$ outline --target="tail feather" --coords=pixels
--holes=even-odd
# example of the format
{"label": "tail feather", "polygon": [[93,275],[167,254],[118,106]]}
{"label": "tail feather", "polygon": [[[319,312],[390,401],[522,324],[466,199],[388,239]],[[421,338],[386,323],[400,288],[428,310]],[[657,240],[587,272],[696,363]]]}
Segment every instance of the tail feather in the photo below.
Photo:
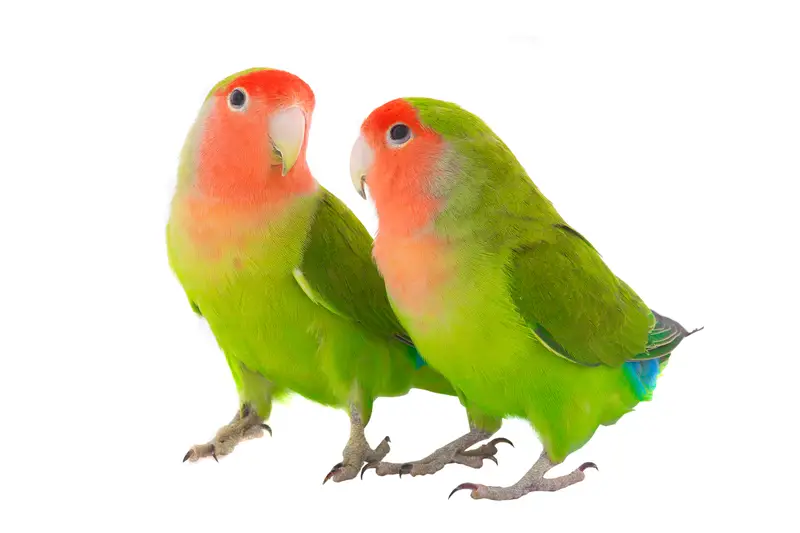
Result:
{"label": "tail feather", "polygon": [[686,338],[703,329],[703,327],[688,331],[678,322],[651,310],[655,319],[655,323],[649,335],[645,352],[634,357],[634,360],[639,361],[658,359],[669,356],[680,343]]}
{"label": "tail feather", "polygon": [[650,333],[646,352],[637,356],[632,360],[625,363],[625,368],[636,395],[640,401],[647,401],[651,400],[657,381],[667,364],[672,353],[682,340],[703,329],[702,327],[689,331],[676,321],[651,310],[655,318],[655,323]]}

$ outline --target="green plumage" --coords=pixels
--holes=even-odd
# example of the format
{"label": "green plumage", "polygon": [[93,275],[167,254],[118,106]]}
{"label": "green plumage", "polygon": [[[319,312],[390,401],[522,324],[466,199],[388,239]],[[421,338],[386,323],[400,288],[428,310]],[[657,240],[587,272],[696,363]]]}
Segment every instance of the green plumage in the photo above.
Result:
{"label": "green plumage", "polygon": [[[361,223],[341,202],[322,187],[305,196],[295,197],[277,213],[264,212],[262,217],[240,217],[236,212],[210,220],[191,214],[190,202],[204,202],[193,192],[191,175],[181,176],[167,230],[169,260],[194,309],[206,319],[227,359],[242,402],[254,406],[261,417],[269,417],[272,399],[292,390],[320,404],[343,407],[355,401],[367,423],[373,400],[380,396],[399,396],[416,387],[447,394],[454,393],[446,381],[428,367],[415,368],[416,353],[390,307],[380,275],[370,257],[372,239]],[[191,236],[211,226],[227,235],[219,243],[206,244]],[[181,169],[187,173],[193,166],[181,164]]]}
{"label": "green plumage", "polygon": [[[440,240],[445,264],[452,265],[451,275],[421,306],[402,306],[400,295],[392,293],[392,279],[386,279],[396,311],[429,364],[446,376],[464,399],[472,418],[496,429],[499,419],[510,416],[528,419],[538,433],[551,459],[558,462],[587,442],[599,425],[611,424],[652,394],[656,377],[679,342],[690,334],[677,323],[652,312],[630,287],[614,275],[591,244],[567,224],[535,186],[513,154],[482,120],[453,104],[424,98],[409,98],[422,124],[441,135],[445,147],[434,176],[428,176],[426,193],[440,201],[428,231]],[[397,246],[407,246],[417,237],[398,237]],[[439,310],[435,315],[425,311],[426,305]],[[426,261],[424,257],[409,257],[409,261]]]}
{"label": "green plumage", "polygon": [[[389,304],[384,285],[370,254],[372,239],[355,215],[335,197],[328,193],[322,193],[300,267],[309,284],[324,301],[333,306],[338,314],[360,324],[367,330],[388,340],[401,338],[410,343],[405,331],[398,321]],[[342,266],[331,268],[333,263]]]}

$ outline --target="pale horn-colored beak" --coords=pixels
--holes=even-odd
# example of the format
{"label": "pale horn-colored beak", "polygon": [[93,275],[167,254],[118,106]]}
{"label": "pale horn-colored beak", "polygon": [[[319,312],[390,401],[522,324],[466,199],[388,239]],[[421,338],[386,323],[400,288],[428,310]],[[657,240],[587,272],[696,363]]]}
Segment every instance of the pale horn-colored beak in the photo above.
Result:
{"label": "pale horn-colored beak", "polygon": [[302,148],[304,140],[306,125],[305,111],[298,107],[291,107],[282,110],[271,117],[269,123],[270,138],[274,148],[280,155],[282,163],[282,175],[285,176],[295,164]]}
{"label": "pale horn-colored beak", "polygon": [[374,152],[365,140],[363,136],[359,136],[352,149],[350,160],[350,170],[352,183],[356,190],[363,199],[366,199],[365,188],[366,178],[374,159]]}

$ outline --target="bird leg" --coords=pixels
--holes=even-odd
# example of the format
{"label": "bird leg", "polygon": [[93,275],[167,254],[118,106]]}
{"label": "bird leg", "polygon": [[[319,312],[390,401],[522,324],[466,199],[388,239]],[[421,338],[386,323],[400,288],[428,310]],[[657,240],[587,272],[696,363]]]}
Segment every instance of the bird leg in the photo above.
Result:
{"label": "bird leg", "polygon": [[406,463],[371,462],[364,466],[361,473],[362,478],[365,471],[374,468],[378,476],[409,474],[413,476],[434,474],[449,464],[460,464],[474,468],[481,468],[485,458],[497,463],[495,456],[497,452],[496,444],[503,442],[513,446],[512,442],[504,438],[497,438],[473,450],[466,450],[471,446],[491,437],[493,433],[473,427],[468,433],[438,449],[422,460]]}
{"label": "bird leg", "polygon": [[271,429],[249,404],[243,404],[230,423],[219,429],[216,434],[214,439],[204,444],[192,446],[182,460],[195,462],[204,457],[212,456],[218,463],[218,457],[230,454],[238,443],[243,441],[262,437],[265,430],[272,435]]}
{"label": "bird leg", "polygon": [[342,461],[336,464],[324,478],[323,484],[332,479],[336,483],[355,478],[364,462],[381,461],[390,451],[390,439],[387,435],[374,450],[369,446],[364,433],[364,424],[360,413],[356,406],[351,403],[350,410],[350,437],[343,451]]}
{"label": "bird leg", "polygon": [[585,476],[584,471],[588,468],[598,469],[594,463],[586,462],[570,473],[556,478],[545,478],[544,475],[556,465],[548,457],[545,451],[540,456],[531,469],[514,485],[507,487],[488,486],[471,483],[462,483],[453,490],[448,498],[459,490],[467,489],[471,490],[471,498],[476,499],[486,499],[498,501],[517,499],[531,492],[540,491],[554,492],[584,480]]}

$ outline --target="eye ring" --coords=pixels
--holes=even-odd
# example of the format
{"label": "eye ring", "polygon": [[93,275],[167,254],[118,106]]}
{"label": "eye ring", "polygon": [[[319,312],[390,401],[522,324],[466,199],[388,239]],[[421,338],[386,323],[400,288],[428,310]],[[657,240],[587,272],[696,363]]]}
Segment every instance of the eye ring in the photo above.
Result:
{"label": "eye ring", "polygon": [[231,110],[239,112],[244,110],[248,102],[248,97],[247,93],[243,88],[237,87],[232,90],[229,94],[227,100],[228,106]]}
{"label": "eye ring", "polygon": [[412,136],[411,128],[407,125],[403,123],[394,123],[387,131],[386,137],[388,145],[396,147],[402,146],[411,140]]}

